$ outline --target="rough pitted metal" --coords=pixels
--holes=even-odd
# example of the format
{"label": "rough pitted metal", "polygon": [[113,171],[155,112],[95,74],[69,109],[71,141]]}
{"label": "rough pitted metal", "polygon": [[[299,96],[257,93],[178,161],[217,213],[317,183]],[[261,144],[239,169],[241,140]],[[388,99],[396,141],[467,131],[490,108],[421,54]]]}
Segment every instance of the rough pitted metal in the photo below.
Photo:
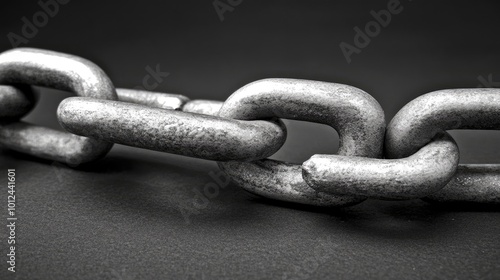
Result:
{"label": "rough pitted metal", "polygon": [[[236,92],[225,102],[202,100],[189,100],[186,96],[134,90],[121,89],[117,92],[106,74],[92,62],[75,56],[42,50],[22,48],[0,53],[0,144],[38,157],[64,162],[74,165],[95,160],[105,155],[116,143],[220,161],[219,166],[247,191],[269,198],[319,206],[345,206],[358,203],[369,197],[384,199],[405,199],[425,197],[425,201],[455,202],[500,203],[500,165],[458,165],[459,155],[457,145],[445,131],[452,129],[500,129],[500,89],[459,89],[434,92],[419,97],[404,107],[389,124],[384,144],[385,121],[383,112],[378,103],[364,91],[345,85],[313,81],[286,79],[267,79],[248,84]],[[281,147],[286,137],[286,128],[278,117],[327,124],[338,131],[340,140],[339,155],[315,155],[300,166],[262,158],[272,155]],[[81,97],[68,98],[61,103],[58,110],[59,121],[65,129],[83,136],[53,130],[18,121],[35,105],[30,84],[70,91]],[[383,144],[388,159],[381,159]]]}
{"label": "rough pitted metal", "polygon": [[[264,119],[276,117],[307,121],[325,124],[330,126],[338,131],[340,140],[339,154],[349,156],[381,157],[382,153],[382,146],[385,127],[385,121],[383,111],[375,99],[360,89],[345,85],[315,81],[288,79],[266,79],[251,83],[238,90],[225,101],[219,112],[219,116],[244,120]],[[333,195],[320,195],[306,184],[302,177],[301,166],[264,160],[259,162],[219,162],[219,166],[229,174],[233,180],[237,182],[248,191],[263,196],[287,201],[313,205],[341,206],[361,202],[365,198],[357,196],[344,197]]]}
{"label": "rough pitted metal", "polygon": [[431,202],[466,202],[494,204],[500,204],[500,165],[496,164],[465,164],[459,166],[456,175],[443,189],[428,196],[424,200]]}
{"label": "rough pitted metal", "polygon": [[208,100],[190,100],[183,106],[182,111],[187,112],[202,114],[211,115],[218,115],[218,113],[224,102]]}
{"label": "rough pitted metal", "polygon": [[112,147],[112,143],[104,143],[98,140],[58,131],[24,122],[14,122],[0,125],[0,143],[14,150],[41,158],[49,159],[65,163],[71,166],[76,166],[84,162],[95,160],[103,157]]}
{"label": "rough pitted metal", "polygon": [[185,96],[177,94],[173,94],[154,92],[147,91],[143,90],[127,89],[121,88],[116,89],[119,101],[134,103],[162,109],[181,110],[184,104],[190,100]]}
{"label": "rough pitted metal", "polygon": [[20,118],[27,114],[35,105],[35,100],[33,92],[30,86],[21,86],[23,85],[12,86],[0,85],[0,122],[8,120],[15,120]]}
{"label": "rough pitted metal", "polygon": [[303,176],[306,182],[317,191],[335,194],[354,195],[360,195],[372,198],[387,199],[405,199],[420,198],[433,193],[443,188],[451,179],[455,173],[459,160],[459,153],[457,145],[449,135],[446,133],[441,135],[412,155],[406,158],[389,160],[347,156],[315,155],[303,164]]}
{"label": "rough pitted metal", "polygon": [[72,55],[46,50],[27,48],[19,48],[6,51],[0,54],[0,84],[27,84],[50,87],[61,90],[66,90],[81,96],[103,99],[116,100],[117,97],[114,86],[106,74],[98,66],[86,59]]}
{"label": "rough pitted metal", "polygon": [[229,118],[244,120],[262,119],[276,117],[320,123],[333,127],[339,133],[339,154],[346,155],[373,157],[382,157],[383,136],[385,132],[385,117],[382,109],[377,101],[367,93],[357,88],[341,84],[307,80],[293,79],[265,79],[250,83],[235,92],[227,99],[219,112],[219,116]]}
{"label": "rough pitted metal", "polygon": [[286,131],[284,125],[280,122],[256,121],[248,122],[221,118],[213,116],[166,110],[135,104],[129,104],[124,102],[75,97],[71,97],[62,101],[58,109],[58,118],[62,126],[67,130],[73,133],[115,143],[212,160],[252,160],[264,158],[276,152],[283,144],[286,138]]}
{"label": "rough pitted metal", "polygon": [[425,94],[411,101],[400,110],[391,121],[387,128],[385,143],[386,158],[400,158],[409,156],[428,143],[439,133],[447,130],[460,129],[500,129],[500,89],[487,89],[475,88],[473,89],[454,89],[437,91]]}
{"label": "rough pitted metal", "polygon": [[[97,66],[88,60],[75,56],[44,50],[25,48],[20,48],[7,51],[0,54],[0,84],[24,84],[51,87],[72,92],[80,96],[116,100],[117,96],[113,85],[105,73]],[[77,137],[68,133],[64,133],[46,128],[37,130],[20,123],[14,123],[0,126],[2,137],[0,137],[0,144],[13,149],[47,159],[76,164],[92,161],[105,155],[111,147],[112,143],[97,141],[83,137]],[[6,135],[16,136],[17,142],[7,139]],[[54,141],[43,141],[44,137]]]}
{"label": "rough pitted metal", "polygon": [[[385,150],[387,158],[398,158],[410,155],[427,143],[437,134],[447,130],[458,129],[500,129],[500,89],[490,89],[474,88],[472,89],[455,89],[436,91],[420,96],[403,107],[396,115],[388,125],[385,142]],[[457,187],[452,188],[455,197],[459,196],[458,192],[462,192],[461,200],[465,202],[467,197],[474,201],[480,200],[485,201],[498,202],[498,197],[492,197],[490,192],[483,193],[485,197],[480,197],[482,187],[479,187],[475,197],[470,196],[470,186],[465,179],[470,169],[459,167],[456,176],[463,179],[451,181]],[[490,179],[484,183],[490,183],[489,190],[499,187],[498,176],[486,176]],[[489,166],[484,165],[485,171],[480,173],[481,165],[474,167],[475,174],[490,174],[496,171]],[[500,194],[500,188],[492,193]],[[459,187],[462,182],[464,187]],[[468,172],[466,175],[461,172]],[[450,189],[446,186],[445,190]]]}
{"label": "rough pitted metal", "polygon": [[361,196],[332,195],[327,193],[315,191],[303,180],[301,166],[297,165],[273,160],[266,159],[254,162],[244,162],[230,161],[219,165],[224,172],[239,186],[252,193],[258,195],[271,199],[318,206],[347,206],[357,204],[365,199]]}

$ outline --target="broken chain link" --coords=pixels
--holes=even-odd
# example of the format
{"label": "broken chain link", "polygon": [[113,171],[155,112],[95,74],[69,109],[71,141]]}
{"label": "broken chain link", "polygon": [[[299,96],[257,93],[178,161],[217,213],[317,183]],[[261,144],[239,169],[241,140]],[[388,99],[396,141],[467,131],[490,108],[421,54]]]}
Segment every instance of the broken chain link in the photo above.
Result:
{"label": "broken chain link", "polygon": [[[500,129],[500,89],[460,89],[439,91],[423,95],[404,106],[386,127],[383,110],[375,99],[362,90],[346,85],[314,81],[290,79],[268,79],[256,81],[239,89],[224,102],[205,100],[190,100],[182,95],[115,88],[105,73],[93,63],[80,57],[44,50],[21,48],[0,53],[0,145],[38,157],[76,165],[93,161],[106,155],[114,143],[218,161],[219,166],[237,184],[249,192],[272,199],[319,206],[345,206],[359,203],[367,198],[388,199],[407,199],[422,198],[426,201],[500,203],[500,165],[459,165],[459,148],[446,129]],[[299,120],[325,124],[338,131],[340,140],[338,155],[314,155],[301,165],[265,159],[280,150],[286,139],[286,127],[279,118]],[[79,96],[64,99],[59,105],[57,112],[59,122],[67,133],[18,121],[34,107],[35,100],[30,85],[50,87],[71,92]]]}

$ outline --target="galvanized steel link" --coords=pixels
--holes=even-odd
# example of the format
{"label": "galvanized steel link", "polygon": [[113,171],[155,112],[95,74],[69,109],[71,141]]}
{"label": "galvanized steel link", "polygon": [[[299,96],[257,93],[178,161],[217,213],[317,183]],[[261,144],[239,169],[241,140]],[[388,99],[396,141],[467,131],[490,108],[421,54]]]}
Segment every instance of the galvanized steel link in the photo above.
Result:
{"label": "galvanized steel link", "polygon": [[251,162],[245,162],[235,161],[219,162],[219,166],[237,185],[254,194],[270,199],[316,206],[335,207],[344,207],[357,204],[365,200],[365,197],[356,195],[352,196],[342,195],[333,195],[323,192],[319,192],[311,188],[304,180],[302,176],[302,169],[301,165],[267,159]]}
{"label": "galvanized steel link", "polygon": [[[116,89],[103,71],[90,61],[75,56],[37,49],[14,49],[0,54],[0,111],[0,144],[12,149],[44,158],[75,164],[89,162],[104,156],[115,143],[220,161],[219,166],[239,185],[248,191],[269,198],[298,203],[325,206],[345,206],[359,203],[367,197],[383,199],[401,199],[422,198],[426,201],[500,203],[500,165],[458,165],[459,152],[455,142],[445,131],[451,129],[500,129],[500,89],[461,89],[437,91],[421,96],[403,107],[389,124],[384,140],[385,119],[379,104],[366,92],[350,86],[324,82],[289,79],[267,79],[254,82],[239,89],[224,102],[207,100],[192,100],[182,95],[126,89]],[[339,155],[314,155],[301,166],[268,159],[260,160],[274,154],[284,143],[287,129],[277,117],[328,124],[339,132],[340,140]],[[30,85],[40,85],[73,92],[82,97],[66,98],[58,107],[58,117],[61,124],[68,131],[91,138],[83,137],[17,121],[31,110],[35,103]],[[380,159],[384,145],[387,159]]]}
{"label": "galvanized steel link", "polygon": [[222,106],[224,102],[208,100],[190,100],[183,105],[182,110],[182,111],[187,112],[202,114],[212,115],[217,116],[219,111]]}
{"label": "galvanized steel link", "polygon": [[151,107],[164,109],[177,110],[181,110],[185,104],[189,101],[189,98],[185,96],[177,94],[172,94],[131,89],[117,88],[116,90],[118,97],[119,101],[132,103],[144,105]]}
{"label": "galvanized steel link", "polygon": [[[413,100],[402,108],[391,121],[387,128],[385,143],[386,156],[390,158],[404,157],[414,152],[427,143],[437,134],[447,130],[458,129],[500,129],[500,89],[485,89],[476,88],[472,89],[453,89],[437,91],[425,94]],[[485,171],[481,171],[482,165],[469,165],[465,164],[459,166],[455,179],[447,185],[437,194],[428,194],[436,200],[443,201],[447,200],[467,202],[498,202],[498,197],[500,197],[499,178],[498,174],[494,174],[497,170],[488,165],[483,165]],[[483,183],[492,185],[485,188],[477,185],[481,177],[485,178]],[[478,186],[475,196],[470,195],[472,186]],[[475,179],[465,180],[469,175]],[[477,183],[472,184],[471,180]],[[469,172],[474,169],[474,173]]]}
{"label": "galvanized steel link", "polygon": [[456,175],[452,179],[444,188],[422,199],[429,202],[461,203],[466,202],[492,204],[500,204],[500,165],[496,164],[468,164],[464,165],[459,165]]}
{"label": "galvanized steel link", "polygon": [[283,144],[286,138],[286,131],[284,125],[279,121],[254,121],[248,122],[222,118],[214,116],[197,114],[154,108],[143,105],[115,101],[99,100],[77,97],[72,97],[64,100],[60,103],[58,110],[58,118],[62,126],[67,130],[73,133],[115,143],[212,160],[252,160],[264,158],[276,152]]}
{"label": "galvanized steel link", "polygon": [[12,86],[0,85],[0,122],[3,121],[16,120],[26,115],[35,105],[35,99],[34,94],[30,86],[20,85]]}
{"label": "galvanized steel link", "polygon": [[[97,65],[83,58],[51,51],[26,48],[20,48],[7,51],[0,54],[0,84],[23,84],[44,86],[72,92],[80,96],[116,100],[117,96],[113,85],[107,76]],[[12,149],[39,157],[68,163],[74,165],[92,161],[105,155],[112,148],[112,143],[104,142],[46,128],[36,126],[23,122],[9,122],[0,125],[0,144]]]}
{"label": "galvanized steel link", "polygon": [[371,198],[386,199],[406,199],[419,198],[435,192],[443,188],[454,175],[459,161],[459,152],[455,141],[446,133],[442,133],[411,156],[399,159],[377,159],[357,157],[315,155],[303,164],[303,176],[307,183],[315,190],[334,194],[355,195],[363,195]]}
{"label": "galvanized steel link", "polygon": [[[340,138],[339,154],[349,156],[381,157],[382,153],[382,147],[385,124],[384,114],[378,103],[370,95],[359,89],[346,85],[314,81],[290,79],[265,79],[248,84],[235,92],[225,101],[219,112],[219,116],[244,120],[262,119],[276,117],[307,121],[326,124],[337,130]],[[228,174],[236,183],[248,191],[266,197],[291,202],[323,206],[336,206],[351,205],[365,200],[360,196],[348,196],[330,195],[318,192],[309,187],[302,177],[301,166],[268,160],[262,160],[257,162],[219,162],[220,168]]]}
{"label": "galvanized steel link", "polygon": [[396,114],[387,127],[385,143],[385,153],[388,158],[399,158],[409,156],[428,143],[439,133],[447,130],[458,129],[500,129],[500,89],[485,89],[475,88],[473,89],[453,89],[436,91],[422,95],[408,103]]}

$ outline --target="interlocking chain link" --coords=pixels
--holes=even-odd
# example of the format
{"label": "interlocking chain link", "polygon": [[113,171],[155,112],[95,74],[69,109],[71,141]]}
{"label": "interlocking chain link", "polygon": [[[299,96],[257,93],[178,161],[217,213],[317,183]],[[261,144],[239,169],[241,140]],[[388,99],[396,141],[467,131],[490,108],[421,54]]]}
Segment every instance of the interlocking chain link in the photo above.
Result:
{"label": "interlocking chain link", "polygon": [[[409,155],[427,143],[430,139],[447,130],[458,129],[500,129],[500,89],[476,89],[460,89],[436,91],[420,96],[403,107],[396,115],[388,126],[385,144],[387,158],[397,158]],[[442,190],[437,193],[427,193],[434,199],[451,201],[500,202],[500,173],[492,165],[460,165],[453,181]]]}
{"label": "interlocking chain link", "polygon": [[58,117],[62,127],[70,132],[109,142],[189,156],[213,160],[225,160],[240,159],[253,160],[272,155],[283,145],[286,135],[283,124],[279,121],[270,122],[262,121],[246,122],[222,118],[214,116],[188,113],[172,110],[167,110],[135,104],[128,104],[124,102],[92,99],[93,98],[72,97],[62,101],[58,109]]}
{"label": "interlocking chain link", "polygon": [[[328,125],[337,130],[340,138],[339,155],[350,156],[381,157],[383,140],[385,129],[385,121],[384,114],[379,104],[371,96],[359,89],[346,85],[304,80],[284,79],[267,79],[254,82],[238,90],[225,101],[219,112],[219,116],[244,120],[262,119],[276,117],[320,123]],[[351,196],[339,195],[329,195],[314,190],[303,180],[301,166],[281,163],[276,161],[263,160],[256,162],[220,162],[219,166],[239,185],[250,192],[267,197],[298,203],[325,206],[338,206],[360,202],[365,199],[355,194]]]}
{"label": "interlocking chain link", "polygon": [[[23,48],[6,51],[0,55],[0,84],[22,84],[44,86],[72,92],[76,95],[97,98],[115,100],[117,99],[116,91],[111,81],[101,69],[93,63],[80,57],[48,51],[28,48]],[[112,147],[111,143],[58,131],[21,122],[11,122],[0,126],[0,144],[15,150],[39,157],[63,162],[74,165],[92,161],[104,156]]]}
{"label": "interlocking chain link", "polygon": [[379,159],[338,156],[329,156],[315,155],[303,165],[305,181],[315,190],[337,194],[358,194],[373,198],[386,199],[409,199],[422,197],[442,189],[455,173],[459,159],[458,147],[452,138],[446,133],[438,136],[411,156],[399,159]]}
{"label": "interlocking chain link", "polygon": [[[126,89],[116,89],[105,73],[93,63],[80,57],[39,49],[14,49],[0,54],[0,142],[2,146],[39,157],[75,165],[91,162],[106,155],[114,143],[218,161],[219,167],[237,184],[249,192],[272,199],[319,206],[345,206],[359,203],[367,198],[390,199],[409,199],[422,198],[426,201],[500,203],[500,165],[459,165],[459,148],[446,129],[500,129],[500,89],[461,89],[437,91],[419,97],[402,108],[386,128],[383,110],[375,99],[362,90],[346,85],[314,81],[290,79],[268,79],[256,81],[239,89],[224,102],[205,100],[193,100],[181,95]],[[338,131],[340,140],[338,155],[314,155],[301,165],[266,159],[280,149],[286,138],[286,128],[280,118],[299,120],[325,124]],[[67,98],[60,103],[57,112],[59,122],[67,132],[62,132],[18,121],[35,106],[31,85],[45,86],[72,92],[78,96]]]}

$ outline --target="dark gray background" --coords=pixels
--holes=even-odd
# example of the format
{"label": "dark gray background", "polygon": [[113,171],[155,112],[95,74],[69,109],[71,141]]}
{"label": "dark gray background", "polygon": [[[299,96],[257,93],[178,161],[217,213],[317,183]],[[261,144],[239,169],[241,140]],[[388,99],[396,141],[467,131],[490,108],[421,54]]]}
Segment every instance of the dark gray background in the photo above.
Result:
{"label": "dark gray background", "polygon": [[[0,168],[17,168],[18,176],[19,254],[18,279],[69,279],[199,278],[203,279],[244,277],[255,278],[430,278],[439,279],[500,278],[500,216],[497,207],[438,207],[420,201],[394,202],[369,201],[354,207],[340,210],[315,209],[267,201],[247,194],[234,185],[227,187],[187,224],[178,210],[180,204],[193,202],[193,188],[201,189],[212,181],[207,172],[218,170],[213,162],[147,151],[116,145],[109,156],[94,165],[75,170],[1,149]],[[353,44],[354,26],[364,27],[372,18],[369,11],[385,9],[389,1],[244,1],[220,21],[211,1],[167,1],[107,2],[74,0],[61,6],[58,14],[23,46],[60,51],[88,58],[103,68],[117,87],[133,87],[141,85],[147,66],[157,66],[171,74],[154,90],[182,94],[194,99],[224,99],[241,86],[257,79],[272,77],[302,78],[349,84],[361,88],[374,96],[385,110],[387,122],[405,104],[419,95],[435,90],[479,86],[478,76],[500,81],[499,7],[496,1],[400,1],[404,9],[348,64],[339,48],[341,41]],[[334,153],[338,146],[336,133],[325,126],[299,122],[287,122],[290,134],[287,142],[274,158],[300,163],[315,153]],[[461,148],[462,162],[499,163],[499,132],[452,132]],[[36,1],[5,1],[0,12],[0,51],[11,48],[7,35],[10,31],[21,35],[22,17],[30,19],[40,8]],[[39,104],[25,120],[57,128],[55,113],[59,101],[70,94],[41,88]],[[2,241],[0,248],[5,260],[6,241]],[[6,191],[0,191],[2,201],[6,201]],[[6,174],[0,180],[5,186]]]}

